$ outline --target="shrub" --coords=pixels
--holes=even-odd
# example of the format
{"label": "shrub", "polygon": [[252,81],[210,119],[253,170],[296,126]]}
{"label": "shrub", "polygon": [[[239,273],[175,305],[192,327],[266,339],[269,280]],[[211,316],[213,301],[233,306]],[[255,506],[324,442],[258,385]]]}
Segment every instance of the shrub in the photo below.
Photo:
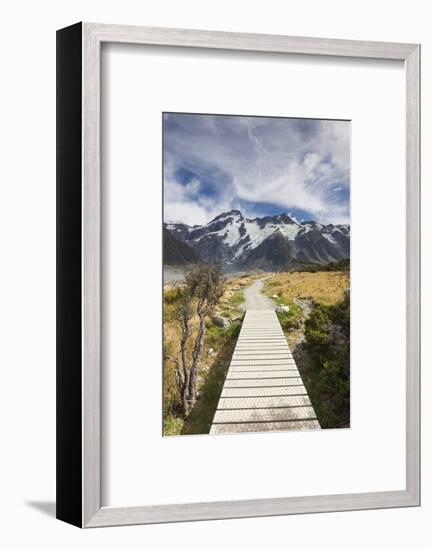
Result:
{"label": "shrub", "polygon": [[350,422],[350,300],[346,297],[341,303],[327,306],[318,303],[305,323],[305,348],[308,358],[305,381],[308,392],[320,422],[323,428],[347,427]]}

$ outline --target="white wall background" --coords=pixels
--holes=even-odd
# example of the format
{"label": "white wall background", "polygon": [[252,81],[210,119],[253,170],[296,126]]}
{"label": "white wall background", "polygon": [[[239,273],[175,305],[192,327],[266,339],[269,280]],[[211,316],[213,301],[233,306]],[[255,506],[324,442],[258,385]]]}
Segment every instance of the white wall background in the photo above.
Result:
{"label": "white wall background", "polygon": [[[431,197],[427,181],[431,175],[431,165],[426,153],[430,145],[431,107],[429,103],[431,75],[429,20],[426,3],[419,0],[346,2],[337,0],[289,2],[285,0],[200,2],[196,0],[101,1],[92,0],[57,3],[41,0],[37,2],[16,2],[3,5],[0,41],[1,62],[0,111],[1,146],[0,179],[1,190],[0,211],[1,258],[0,311],[1,356],[0,407],[0,511],[2,522],[0,541],[5,548],[112,548],[202,548],[261,547],[282,548],[286,547],[346,549],[379,548],[427,548],[429,544],[428,520],[431,510],[429,462],[431,449],[429,424],[431,409],[426,397],[431,387],[431,378],[427,369],[431,352],[424,337],[423,371],[423,508],[197,523],[82,531],[54,520],[55,474],[55,29],[80,20],[115,23],[258,32],[373,40],[421,42],[423,46],[422,94],[423,98],[423,281],[430,280],[431,257],[426,245],[431,226],[427,210]],[[423,290],[424,335],[430,325],[430,292],[426,286]],[[391,221],[390,203],[385,215]]]}

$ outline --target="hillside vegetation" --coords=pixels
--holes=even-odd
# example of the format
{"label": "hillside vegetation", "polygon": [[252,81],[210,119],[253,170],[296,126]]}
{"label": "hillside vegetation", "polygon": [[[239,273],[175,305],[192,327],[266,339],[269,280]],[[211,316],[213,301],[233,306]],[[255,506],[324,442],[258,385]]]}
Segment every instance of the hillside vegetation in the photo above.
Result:
{"label": "hillside vegetation", "polygon": [[331,428],[348,427],[350,423],[350,301],[347,295],[344,300],[334,305],[316,305],[309,317],[305,322],[305,342],[301,345],[303,349],[298,350],[297,358],[302,367],[301,373],[309,395],[314,407],[322,428]]}
{"label": "hillside vegetation", "polygon": [[[181,409],[181,401],[175,377],[175,368],[171,361],[164,359],[163,370],[163,435],[198,434],[209,433],[212,422],[242,322],[243,311],[240,306],[244,299],[243,288],[249,285],[252,279],[247,275],[236,275],[227,279],[224,292],[218,303],[213,316],[206,321],[206,331],[197,382],[198,398],[188,417],[184,418]],[[183,284],[178,283],[164,286],[164,315],[163,319],[164,347],[164,354],[174,355],[179,348],[181,333],[176,317],[176,312],[181,300]],[[195,314],[190,323],[191,330],[194,335],[198,330],[198,318]],[[217,316],[221,316],[227,320],[226,326],[222,327],[215,324],[213,320]],[[193,351],[190,346],[187,352],[190,357]]]}

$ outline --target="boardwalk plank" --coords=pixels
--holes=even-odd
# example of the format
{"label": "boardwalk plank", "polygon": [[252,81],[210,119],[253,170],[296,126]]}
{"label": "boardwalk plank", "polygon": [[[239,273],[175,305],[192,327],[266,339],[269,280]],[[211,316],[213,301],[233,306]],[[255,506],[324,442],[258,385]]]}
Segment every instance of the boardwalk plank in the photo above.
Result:
{"label": "boardwalk plank", "polygon": [[[254,372],[230,372],[230,369],[227,375],[226,380],[233,379],[258,379],[263,377],[268,379],[275,378],[285,378],[289,377],[288,371],[268,371],[264,373],[260,371]],[[290,376],[298,377],[299,375],[298,371],[293,371],[293,374]]]}
{"label": "boardwalk plank", "polygon": [[267,345],[276,345],[281,343],[284,345],[286,340],[280,337],[272,338],[266,338],[264,337],[260,338],[256,337],[252,338],[247,338],[243,337],[238,339],[237,342],[240,345],[244,345],[249,344],[258,346],[259,345],[263,346]]}
{"label": "boardwalk plank", "polygon": [[308,396],[271,396],[249,397],[221,397],[218,406],[218,410],[235,409],[247,409],[266,408],[293,407],[312,406]]}
{"label": "boardwalk plank", "polygon": [[296,366],[295,362],[292,358],[286,357],[285,358],[269,359],[271,358],[266,359],[262,359],[236,358],[231,362],[231,367],[240,366],[248,366],[246,365],[255,366],[259,366],[263,367],[272,366],[291,365]]}
{"label": "boardwalk plank", "polygon": [[268,356],[279,355],[293,357],[288,347],[279,345],[275,346],[266,346],[268,347],[256,346],[252,347],[252,346],[247,345],[245,346],[240,346],[236,348],[234,355],[242,356],[245,355],[259,355]]}
{"label": "boardwalk plank", "polygon": [[316,417],[314,409],[310,406],[298,407],[263,408],[245,409],[229,410],[217,409],[212,423],[267,421],[277,421],[301,419],[315,419]]}
{"label": "boardwalk plank", "polygon": [[281,370],[286,371],[297,371],[296,363],[281,363],[279,364],[269,364],[265,365],[259,364],[255,365],[249,364],[231,364],[230,371],[235,372],[243,372],[245,371],[262,373],[263,376],[265,372],[272,371],[277,371]]}
{"label": "boardwalk plank", "polygon": [[319,429],[320,425],[275,312],[271,310],[247,311],[227,374],[212,425],[210,434],[237,433],[255,431],[279,431],[309,429]]}
{"label": "boardwalk plank", "polygon": [[224,387],[220,398],[245,397],[258,397],[292,395],[308,395],[305,388],[301,383],[301,385],[262,387]]}
{"label": "boardwalk plank", "polygon": [[269,363],[273,362],[277,363],[282,362],[294,362],[294,359],[292,355],[288,353],[278,354],[277,355],[269,353],[267,354],[263,352],[258,354],[254,352],[241,352],[239,353],[235,352],[232,357],[232,361],[237,362],[256,362]]}
{"label": "boardwalk plank", "polygon": [[298,372],[298,376],[280,377],[275,377],[269,378],[265,377],[251,378],[243,378],[239,379],[231,378],[226,378],[224,386],[224,389],[235,388],[264,388],[277,389],[285,387],[303,385]]}
{"label": "boardwalk plank", "polygon": [[261,341],[251,340],[253,341],[246,341],[238,340],[237,342],[236,351],[243,348],[252,349],[276,349],[280,348],[290,350],[286,342],[280,339],[276,341],[271,342]]}
{"label": "boardwalk plank", "polygon": [[210,432],[212,435],[254,432],[276,431],[288,431],[295,430],[299,431],[304,430],[317,430],[321,428],[317,420],[303,420],[301,421],[269,422],[251,423],[233,423],[213,424]]}
{"label": "boardwalk plank", "polygon": [[296,367],[296,363],[288,357],[283,359],[273,360],[267,359],[269,360],[245,359],[246,360],[238,359],[232,360],[230,368],[237,368],[250,366],[255,367],[261,367],[264,369],[268,368],[272,369]]}
{"label": "boardwalk plank", "polygon": [[294,365],[296,368],[296,363],[288,359],[278,360],[280,361],[262,360],[248,360],[244,361],[238,360],[232,361],[231,368],[238,367],[247,366],[264,367],[262,368],[269,367],[277,367],[289,365]]}

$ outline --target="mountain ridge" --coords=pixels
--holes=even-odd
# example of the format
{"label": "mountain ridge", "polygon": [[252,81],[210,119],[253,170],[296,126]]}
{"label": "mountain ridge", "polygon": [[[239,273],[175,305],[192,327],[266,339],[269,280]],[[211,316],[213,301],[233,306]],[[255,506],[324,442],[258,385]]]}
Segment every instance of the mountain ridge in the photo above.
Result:
{"label": "mountain ridge", "polygon": [[298,222],[286,213],[271,216],[257,217],[252,219],[244,217],[239,210],[234,209],[218,215],[206,224],[193,226],[182,223],[165,223],[164,228],[177,240],[185,244],[196,252],[203,262],[221,262],[232,269],[243,269],[258,268],[266,270],[286,270],[302,264],[325,264],[350,258],[350,224],[324,224],[311,220],[304,222]]}

